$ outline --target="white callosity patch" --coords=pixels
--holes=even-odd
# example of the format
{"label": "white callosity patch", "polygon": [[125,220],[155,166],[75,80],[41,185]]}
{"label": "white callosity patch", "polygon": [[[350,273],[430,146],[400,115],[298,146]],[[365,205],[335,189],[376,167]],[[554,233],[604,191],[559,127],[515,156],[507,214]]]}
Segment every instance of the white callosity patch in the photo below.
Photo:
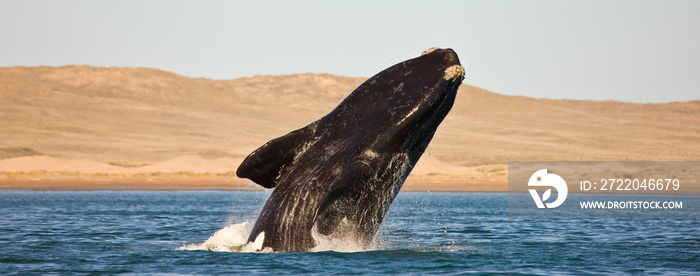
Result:
{"label": "white callosity patch", "polygon": [[440,48],[434,47],[432,48],[431,48],[422,52],[421,56],[428,54]]}
{"label": "white callosity patch", "polygon": [[465,70],[463,66],[459,65],[454,65],[445,69],[444,74],[445,81],[446,80],[453,80],[459,78],[460,78],[460,81],[464,80],[465,72]]}

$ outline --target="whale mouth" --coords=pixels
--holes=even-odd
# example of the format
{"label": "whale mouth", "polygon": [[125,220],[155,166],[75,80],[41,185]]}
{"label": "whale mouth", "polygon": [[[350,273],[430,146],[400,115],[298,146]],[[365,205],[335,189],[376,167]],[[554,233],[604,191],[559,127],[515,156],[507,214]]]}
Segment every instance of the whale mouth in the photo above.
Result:
{"label": "whale mouth", "polygon": [[465,70],[463,66],[459,65],[454,65],[445,69],[444,74],[444,79],[448,81],[451,81],[459,79],[460,82],[464,80],[465,76]]}

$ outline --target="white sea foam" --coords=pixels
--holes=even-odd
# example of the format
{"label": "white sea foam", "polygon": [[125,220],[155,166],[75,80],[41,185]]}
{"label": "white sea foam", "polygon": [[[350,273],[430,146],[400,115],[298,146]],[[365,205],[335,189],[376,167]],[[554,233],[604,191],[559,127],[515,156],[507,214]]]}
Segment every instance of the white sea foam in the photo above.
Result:
{"label": "white sea foam", "polygon": [[330,236],[326,236],[319,233],[315,227],[313,228],[311,233],[317,245],[309,251],[317,252],[324,251],[349,252],[360,252],[364,251],[377,250],[378,248],[377,244],[373,243],[368,247],[358,238],[356,234],[358,231],[357,227],[348,222],[347,218],[344,218],[337,227],[336,232]]}
{"label": "white sea foam", "polygon": [[[179,250],[200,250],[222,252],[260,252],[267,253],[273,251],[269,248],[263,248],[265,233],[261,233],[253,242],[248,242],[248,238],[253,228],[253,224],[247,221],[241,223],[231,224],[217,231],[213,234],[204,242],[200,244],[194,244],[184,245],[176,249]],[[357,252],[377,249],[374,244],[368,248],[348,234],[353,231],[342,231],[347,235],[339,235],[325,236],[318,233],[315,228],[312,231],[312,236],[316,242],[316,246],[309,250],[315,252],[326,251],[349,252]],[[347,228],[350,227],[341,222],[340,228]]]}
{"label": "white sea foam", "polygon": [[355,239],[342,237],[326,236],[321,235],[314,231],[313,230],[312,235],[316,242],[316,246],[309,251],[316,252],[328,251],[345,252],[359,252],[372,250],[376,250],[371,247],[369,248],[366,247],[360,242]]}
{"label": "white sea foam", "polygon": [[250,222],[246,221],[241,223],[231,224],[219,230],[213,234],[203,244],[192,244],[179,247],[178,250],[205,250],[221,252],[272,252],[269,248],[262,249],[262,245],[264,240],[264,233],[262,233],[252,242],[248,243],[247,241],[253,226]]}

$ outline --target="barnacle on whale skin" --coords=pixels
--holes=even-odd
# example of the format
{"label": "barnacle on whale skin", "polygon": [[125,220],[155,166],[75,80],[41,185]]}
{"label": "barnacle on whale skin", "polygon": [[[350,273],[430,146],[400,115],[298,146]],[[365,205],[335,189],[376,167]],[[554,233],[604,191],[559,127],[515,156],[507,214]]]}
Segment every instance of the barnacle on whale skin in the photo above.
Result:
{"label": "barnacle on whale skin", "polygon": [[429,49],[428,49],[422,52],[421,55],[421,56],[426,55],[434,51],[440,49],[436,47],[434,47]]}
{"label": "barnacle on whale skin", "polygon": [[446,80],[453,80],[459,78],[460,78],[460,81],[463,81],[465,76],[465,70],[463,66],[459,65],[454,65],[445,69],[444,74],[445,81]]}

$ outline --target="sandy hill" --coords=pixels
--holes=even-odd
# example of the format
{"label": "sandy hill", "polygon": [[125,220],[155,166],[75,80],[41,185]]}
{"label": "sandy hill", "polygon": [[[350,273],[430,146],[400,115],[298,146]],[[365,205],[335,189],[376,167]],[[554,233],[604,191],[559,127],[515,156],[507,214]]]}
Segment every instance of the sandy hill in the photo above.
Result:
{"label": "sandy hill", "polygon": [[[34,155],[42,155],[66,159],[97,161],[120,167],[141,167],[196,154],[210,160],[225,158],[239,160],[267,141],[310,123],[330,111],[365,79],[321,74],[308,74],[277,76],[259,76],[229,80],[215,80],[184,77],[173,73],[144,68],[107,68],[85,66],[27,67],[0,68],[0,159]],[[507,160],[700,160],[700,101],[656,104],[637,104],[609,101],[583,101],[539,99],[500,95],[464,83],[460,89],[455,106],[438,131],[425,156],[425,163],[450,164],[435,174],[449,174],[458,166],[467,166],[484,173],[493,172],[501,176]]]}

